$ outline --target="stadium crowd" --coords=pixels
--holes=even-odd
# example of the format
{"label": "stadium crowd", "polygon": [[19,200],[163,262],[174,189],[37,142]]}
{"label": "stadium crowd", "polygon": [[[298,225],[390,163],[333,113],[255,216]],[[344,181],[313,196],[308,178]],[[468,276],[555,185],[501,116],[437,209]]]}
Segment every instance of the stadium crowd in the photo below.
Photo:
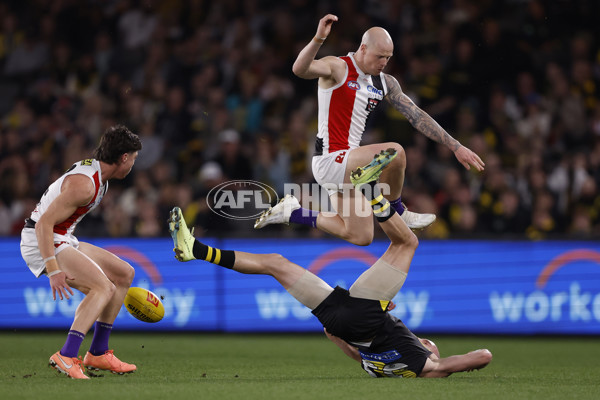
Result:
{"label": "stadium crowd", "polygon": [[595,0],[564,1],[522,0],[292,0],[285,2],[269,0],[142,0],[30,0],[7,0],[0,5],[0,235],[18,235],[26,219],[47,186],[76,160],[89,157],[105,127],[121,122],[142,137],[143,149],[127,180],[113,183],[98,212],[87,217],[76,233],[82,236],[163,236],[169,209],[176,204],[183,208],[187,221],[210,230],[212,235],[319,235],[318,230],[274,227],[255,233],[251,221],[222,220],[208,209],[204,196],[215,184],[233,179],[252,179],[271,185],[282,195],[284,183],[313,182],[310,165],[317,128],[316,82],[297,79],[290,68],[301,48],[313,37],[319,18],[332,12],[340,19],[318,55],[342,55],[355,50],[363,31],[378,24],[389,31],[395,43],[394,55],[384,72],[396,76],[406,93],[450,133],[482,157],[487,166],[482,174],[464,170],[449,151],[424,137],[390,107],[381,106],[371,118],[363,142],[398,141],[407,151],[407,168],[403,199],[412,211],[437,213],[438,221],[419,235],[426,238],[473,237],[531,238],[593,238],[600,237],[600,26],[596,21],[600,6]]}

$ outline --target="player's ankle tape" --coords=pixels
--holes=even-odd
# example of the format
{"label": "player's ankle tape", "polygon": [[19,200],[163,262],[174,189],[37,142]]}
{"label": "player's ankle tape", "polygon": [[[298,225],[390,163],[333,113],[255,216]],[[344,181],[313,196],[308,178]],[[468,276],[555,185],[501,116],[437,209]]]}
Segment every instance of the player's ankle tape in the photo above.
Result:
{"label": "player's ankle tape", "polygon": [[390,205],[389,201],[383,198],[383,200],[373,205],[373,211],[376,218],[379,222],[383,222],[387,221],[390,217],[396,213],[396,210]]}

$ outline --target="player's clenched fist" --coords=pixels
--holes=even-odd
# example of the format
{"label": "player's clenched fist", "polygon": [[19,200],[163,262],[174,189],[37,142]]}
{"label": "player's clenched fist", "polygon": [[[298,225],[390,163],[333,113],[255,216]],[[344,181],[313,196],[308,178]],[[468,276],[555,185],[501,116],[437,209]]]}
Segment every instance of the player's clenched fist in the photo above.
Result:
{"label": "player's clenched fist", "polygon": [[338,21],[338,17],[332,14],[327,14],[327,15],[320,19],[317,31],[316,37],[318,38],[325,39],[330,33],[333,22],[337,22]]}

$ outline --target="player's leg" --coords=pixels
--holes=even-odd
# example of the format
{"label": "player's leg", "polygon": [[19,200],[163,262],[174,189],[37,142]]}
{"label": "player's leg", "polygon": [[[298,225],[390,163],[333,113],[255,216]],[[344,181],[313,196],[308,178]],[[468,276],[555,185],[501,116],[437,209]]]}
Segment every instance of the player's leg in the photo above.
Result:
{"label": "player's leg", "polygon": [[330,192],[330,201],[337,214],[334,219],[323,213],[319,214],[317,221],[317,227],[322,230],[355,244],[362,245],[369,245],[373,238],[373,222],[371,210],[371,197],[364,196],[361,190],[352,187],[351,183],[357,186],[370,182],[378,182],[379,178],[386,169],[391,168],[398,156],[397,150],[393,148],[383,149],[374,154],[370,152],[370,160],[365,157],[368,151],[375,151],[380,145],[366,146],[366,150],[362,148],[353,149],[349,153],[344,175],[344,183],[351,188],[340,191]]}
{"label": "player's leg", "polygon": [[50,365],[59,371],[77,379],[87,379],[81,368],[81,363],[77,357],[82,341],[94,322],[111,299],[116,288],[94,261],[81,252],[70,246],[66,246],[57,253],[56,257],[61,269],[71,278],[67,280],[68,284],[86,295],[77,308],[75,313],[75,317],[68,334],[67,339],[61,350],[50,357]]}
{"label": "player's leg", "polygon": [[361,193],[353,188],[343,191],[330,191],[330,202],[335,213],[327,212],[318,212],[301,207],[298,201],[294,196],[286,195],[278,204],[266,211],[256,220],[255,228],[259,229],[267,225],[283,223],[287,224],[291,222],[312,226],[332,235],[357,245],[365,246],[371,244],[373,237],[373,222],[370,207]]}
{"label": "player's leg", "polygon": [[115,285],[111,282],[105,274],[93,260],[82,252],[72,247],[67,247],[55,256],[61,268],[73,280],[68,280],[69,285],[77,289],[86,295],[77,308],[72,328],[85,334],[90,328],[112,298],[116,289]]}
{"label": "player's leg", "polygon": [[366,186],[369,190],[365,191],[365,195],[372,205],[374,213],[381,227],[387,235],[391,242],[389,247],[379,260],[359,277],[349,290],[351,296],[376,300],[392,300],[402,286],[406,278],[413,256],[418,245],[418,239],[398,214],[383,197],[378,191],[377,177],[373,177],[365,180],[353,182],[361,188]]}
{"label": "player's leg", "polygon": [[[334,184],[334,189],[325,187],[330,183],[323,184],[325,189],[330,193],[330,201],[336,213],[321,213],[302,208],[295,197],[287,195],[277,205],[266,211],[258,218],[255,224],[255,228],[259,229],[267,225],[275,223],[298,223],[312,226],[357,245],[367,245],[371,243],[373,238],[373,225],[371,207],[362,194],[350,185],[348,162],[348,157],[339,165],[332,163],[331,159],[325,160],[328,164],[312,167],[326,170],[321,177],[326,183],[328,179],[343,184],[347,184],[348,188],[343,187],[341,192],[338,184]],[[393,149],[388,149],[371,156],[370,161],[358,169],[361,175],[361,181],[367,179],[377,179],[387,165],[393,162],[398,153]],[[358,149],[348,151],[349,157]],[[335,172],[327,175],[329,170]]]}
{"label": "player's leg", "polygon": [[411,229],[419,229],[424,228],[434,222],[437,217],[433,214],[421,214],[408,211],[402,202],[401,195],[404,181],[406,165],[406,155],[402,146],[397,143],[391,142],[386,143],[366,145],[355,149],[350,152],[346,169],[347,171],[346,178],[349,178],[350,172],[367,164],[373,158],[373,154],[376,154],[387,149],[391,149],[395,150],[397,155],[383,171],[379,180],[383,184],[388,185],[389,192],[384,195],[390,201],[390,205],[394,208]]}
{"label": "player's leg", "polygon": [[[271,224],[287,224],[291,222],[312,226],[357,245],[367,245],[371,243],[373,235],[372,222],[368,214],[359,215],[354,211],[364,209],[364,202],[360,199],[360,195],[353,192],[341,193],[330,191],[331,204],[338,215],[331,215],[302,208],[295,197],[287,195],[276,205],[263,213],[255,222],[254,229],[259,229]],[[400,196],[402,189],[406,162],[405,154],[401,146],[395,143],[385,143],[364,146],[349,151],[345,161],[344,172],[339,174],[343,179],[343,183],[350,183],[350,175],[356,173],[368,175],[375,174],[381,175],[383,183],[387,185],[386,195],[391,206],[396,210],[411,229],[423,228],[431,224],[436,218],[434,214],[419,214],[408,211],[402,202]],[[342,205],[350,202],[347,212],[342,209]],[[332,179],[325,175],[322,179]],[[386,168],[389,163],[390,167]]]}
{"label": "player's leg", "polygon": [[106,276],[115,285],[115,290],[110,300],[99,316],[98,320],[103,322],[112,324],[116,318],[120,310],[127,292],[133,281],[135,274],[135,270],[131,265],[110,252],[106,250],[88,243],[81,242],[79,246],[79,250],[93,260],[99,266]]}
{"label": "player's leg", "polygon": [[115,287],[114,294],[100,314],[95,322],[94,335],[89,350],[84,359],[84,366],[93,370],[109,370],[114,373],[122,374],[136,371],[136,366],[120,361],[109,348],[109,340],[115,320],[120,310],[127,292],[133,281],[135,271],[133,267],[110,252],[97,246],[82,242],[79,246],[79,250],[95,261]]}
{"label": "player's leg", "polygon": [[180,261],[201,260],[222,266],[244,274],[259,274],[272,276],[293,296],[303,304],[312,309],[322,302],[333,290],[329,285],[315,275],[298,265],[291,262],[279,254],[257,254],[213,248],[204,244],[193,237],[187,226],[179,208],[175,207],[170,213],[169,224],[169,230],[174,242],[175,257]]}
{"label": "player's leg", "polygon": [[348,154],[348,161],[346,165],[345,183],[350,183],[350,173],[356,169],[364,166],[370,163],[373,159],[375,155],[380,153],[389,149],[393,149],[396,155],[382,172],[380,181],[389,185],[390,192],[387,196],[394,199],[400,197],[403,186],[406,163],[406,156],[403,147],[396,143],[388,142],[361,146],[354,149]]}
{"label": "player's leg", "polygon": [[300,302],[312,310],[318,306],[333,290],[327,283],[320,278],[309,271],[290,261],[279,254],[257,254],[235,251],[235,262],[232,269],[241,273],[248,274],[258,274],[269,275],[276,279],[288,292]]}
{"label": "player's leg", "polygon": [[387,221],[379,222],[381,227],[391,240],[391,244],[383,255],[367,270],[356,280],[349,290],[352,297],[365,298],[375,300],[392,300],[396,295],[403,285],[410,267],[414,254],[418,245],[418,239],[396,212]]}
{"label": "player's leg", "polygon": [[330,196],[330,200],[332,207],[337,213],[319,213],[316,222],[316,227],[325,232],[354,244],[362,246],[367,246],[372,242],[374,233],[374,227],[372,214],[370,206],[361,192],[355,189],[350,189],[343,192],[333,192]]}

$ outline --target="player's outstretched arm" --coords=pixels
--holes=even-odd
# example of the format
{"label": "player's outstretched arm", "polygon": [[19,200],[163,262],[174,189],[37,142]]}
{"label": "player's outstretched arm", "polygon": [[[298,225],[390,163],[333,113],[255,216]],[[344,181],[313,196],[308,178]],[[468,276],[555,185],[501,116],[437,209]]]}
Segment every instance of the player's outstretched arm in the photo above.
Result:
{"label": "player's outstretched arm", "polygon": [[316,55],[321,46],[330,33],[333,22],[338,20],[337,16],[329,14],[320,19],[316,34],[311,40],[303,49],[299,54],[293,65],[292,70],[295,75],[303,79],[330,78],[333,72],[331,63],[336,57],[326,57],[320,60],[315,60]]}
{"label": "player's outstretched arm", "polygon": [[413,102],[402,90],[397,80],[391,76],[385,73],[385,78],[388,91],[387,99],[394,108],[403,114],[416,129],[430,139],[445,145],[453,151],[458,161],[469,171],[471,165],[480,172],[486,166],[479,156],[471,150],[461,144],[449,134],[430,116]]}
{"label": "player's outstretched arm", "polygon": [[78,208],[89,203],[94,195],[94,185],[89,177],[79,174],[74,174],[65,178],[62,184],[60,195],[54,199],[47,209],[36,223],[35,231],[41,256],[45,260],[46,272],[49,278],[50,285],[54,301],[58,293],[60,300],[67,299],[74,294],[66,280],[73,278],[62,271],[56,259],[54,249],[54,236],[53,232],[54,226],[66,220],[74,214]]}
{"label": "player's outstretched arm", "polygon": [[359,354],[358,349],[350,345],[346,342],[338,337],[331,334],[324,328],[324,331],[328,339],[329,339],[335,344],[349,357],[361,363],[363,362]]}
{"label": "player's outstretched arm", "polygon": [[479,349],[463,355],[458,355],[442,358],[438,358],[433,355],[428,359],[423,370],[419,377],[435,378],[446,377],[456,372],[463,372],[477,370],[485,367],[492,361],[492,353],[486,349]]}

